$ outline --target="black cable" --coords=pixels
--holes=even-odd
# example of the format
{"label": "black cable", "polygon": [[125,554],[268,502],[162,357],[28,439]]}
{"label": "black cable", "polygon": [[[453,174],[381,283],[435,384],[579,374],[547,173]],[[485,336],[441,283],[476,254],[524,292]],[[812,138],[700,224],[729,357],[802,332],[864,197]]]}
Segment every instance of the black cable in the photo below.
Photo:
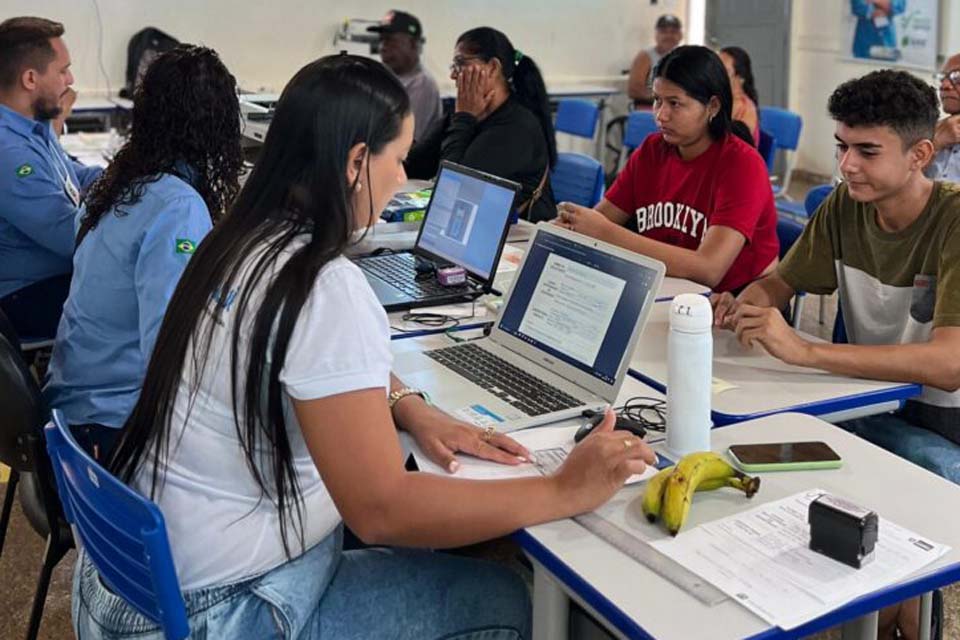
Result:
{"label": "black cable", "polygon": [[664,432],[666,425],[666,400],[643,396],[629,398],[624,405],[615,409],[619,415],[634,421],[643,426],[646,430]]}

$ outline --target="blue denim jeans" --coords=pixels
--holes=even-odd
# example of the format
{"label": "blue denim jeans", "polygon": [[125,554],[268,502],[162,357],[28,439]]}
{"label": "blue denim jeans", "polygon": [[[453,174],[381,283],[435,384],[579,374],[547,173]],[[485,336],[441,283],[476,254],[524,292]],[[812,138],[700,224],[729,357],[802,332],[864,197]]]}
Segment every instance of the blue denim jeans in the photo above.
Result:
{"label": "blue denim jeans", "polygon": [[850,420],[836,425],[857,435],[954,483],[960,484],[960,446],[932,431],[917,426],[894,413],[888,413]]}
{"label": "blue denim jeans", "polygon": [[[302,555],[255,579],[183,593],[193,638],[308,639],[364,640],[368,639],[521,640],[530,637],[530,598],[525,582],[509,570],[493,563],[426,551],[399,549],[369,549],[341,552],[342,532],[339,528],[326,539]],[[112,639],[162,640],[161,630],[104,587],[95,568],[82,552],[75,571],[72,604],[74,626],[78,640]]]}

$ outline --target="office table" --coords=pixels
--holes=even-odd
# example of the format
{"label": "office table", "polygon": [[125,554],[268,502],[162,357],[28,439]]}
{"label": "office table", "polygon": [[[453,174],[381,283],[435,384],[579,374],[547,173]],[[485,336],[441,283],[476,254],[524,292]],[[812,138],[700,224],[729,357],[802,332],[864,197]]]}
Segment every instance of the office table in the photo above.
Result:
{"label": "office table", "polygon": [[[865,638],[875,634],[875,610],[960,580],[960,510],[935,508],[960,502],[959,487],[840,429],[806,414],[786,413],[740,423],[712,431],[713,450],[723,451],[732,443],[810,440],[824,440],[844,458],[844,466],[837,470],[765,473],[759,493],[750,501],[733,492],[698,493],[686,529],[815,487],[844,497],[872,509],[886,519],[953,548],[947,555],[896,585],[870,593],[790,632],[771,626],[729,598],[711,608],[642,565],[630,559],[571,520],[556,521],[523,530],[514,535],[534,564],[534,639],[555,640],[566,638],[569,600],[575,600],[617,637],[689,640],[708,637],[712,640],[798,638],[844,623],[844,638]],[[643,528],[650,537],[668,535],[641,517],[636,503],[643,490],[641,485],[624,488],[613,500],[625,503],[619,524],[628,529]]]}
{"label": "office table", "polygon": [[[735,386],[712,396],[712,415],[714,424],[718,426],[787,411],[806,413],[834,422],[896,410],[907,399],[920,393],[921,385],[868,380],[837,375],[818,370],[788,365],[771,356],[758,345],[751,350],[740,346],[734,333],[726,330],[713,329],[713,376]],[[662,392],[667,386],[667,347],[669,305],[655,305],[630,364],[631,373]],[[815,337],[803,334],[806,339],[820,341]]]}

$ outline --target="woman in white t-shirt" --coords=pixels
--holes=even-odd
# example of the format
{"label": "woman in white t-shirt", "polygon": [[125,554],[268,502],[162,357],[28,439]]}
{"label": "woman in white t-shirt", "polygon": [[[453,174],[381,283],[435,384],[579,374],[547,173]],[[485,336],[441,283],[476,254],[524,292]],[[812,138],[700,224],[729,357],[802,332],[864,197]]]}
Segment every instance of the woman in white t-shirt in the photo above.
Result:
{"label": "woman in white t-shirt", "polygon": [[[481,430],[444,416],[392,377],[387,317],[358,269],[342,256],[354,230],[369,226],[405,177],[402,161],[412,141],[413,121],[404,87],[378,62],[343,54],[324,58],[303,67],[282,93],[260,159],[230,212],[199,246],[170,302],[138,401],[110,464],[118,476],[157,502],[163,511],[193,634],[198,637],[369,638],[528,638],[530,598],[522,581],[505,568],[480,561],[413,549],[341,550],[342,520],[366,543],[419,548],[456,547],[507,534],[522,527],[595,509],[654,457],[651,450],[638,438],[612,431],[612,413],[601,430],[580,443],[555,476],[480,483],[405,471],[396,429],[406,429],[433,458],[454,472],[457,449],[514,464],[527,453],[505,435],[483,441]],[[159,637],[157,627],[103,587],[93,566],[81,556],[74,589],[74,620],[79,638]]]}

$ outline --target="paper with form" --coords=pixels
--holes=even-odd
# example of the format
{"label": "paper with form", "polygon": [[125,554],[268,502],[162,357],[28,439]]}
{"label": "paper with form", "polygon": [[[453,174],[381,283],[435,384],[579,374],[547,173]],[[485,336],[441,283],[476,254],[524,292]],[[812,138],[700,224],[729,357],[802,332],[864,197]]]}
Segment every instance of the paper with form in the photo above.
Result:
{"label": "paper with form", "polygon": [[677,538],[652,542],[656,549],[707,580],[768,622],[788,630],[821,616],[849,601],[898,581],[939,558],[949,551],[949,547],[935,543],[882,518],[879,522],[879,537],[872,560],[861,569],[855,569],[809,549],[809,527],[807,519],[809,503],[826,491],[814,489],[682,532]]}

